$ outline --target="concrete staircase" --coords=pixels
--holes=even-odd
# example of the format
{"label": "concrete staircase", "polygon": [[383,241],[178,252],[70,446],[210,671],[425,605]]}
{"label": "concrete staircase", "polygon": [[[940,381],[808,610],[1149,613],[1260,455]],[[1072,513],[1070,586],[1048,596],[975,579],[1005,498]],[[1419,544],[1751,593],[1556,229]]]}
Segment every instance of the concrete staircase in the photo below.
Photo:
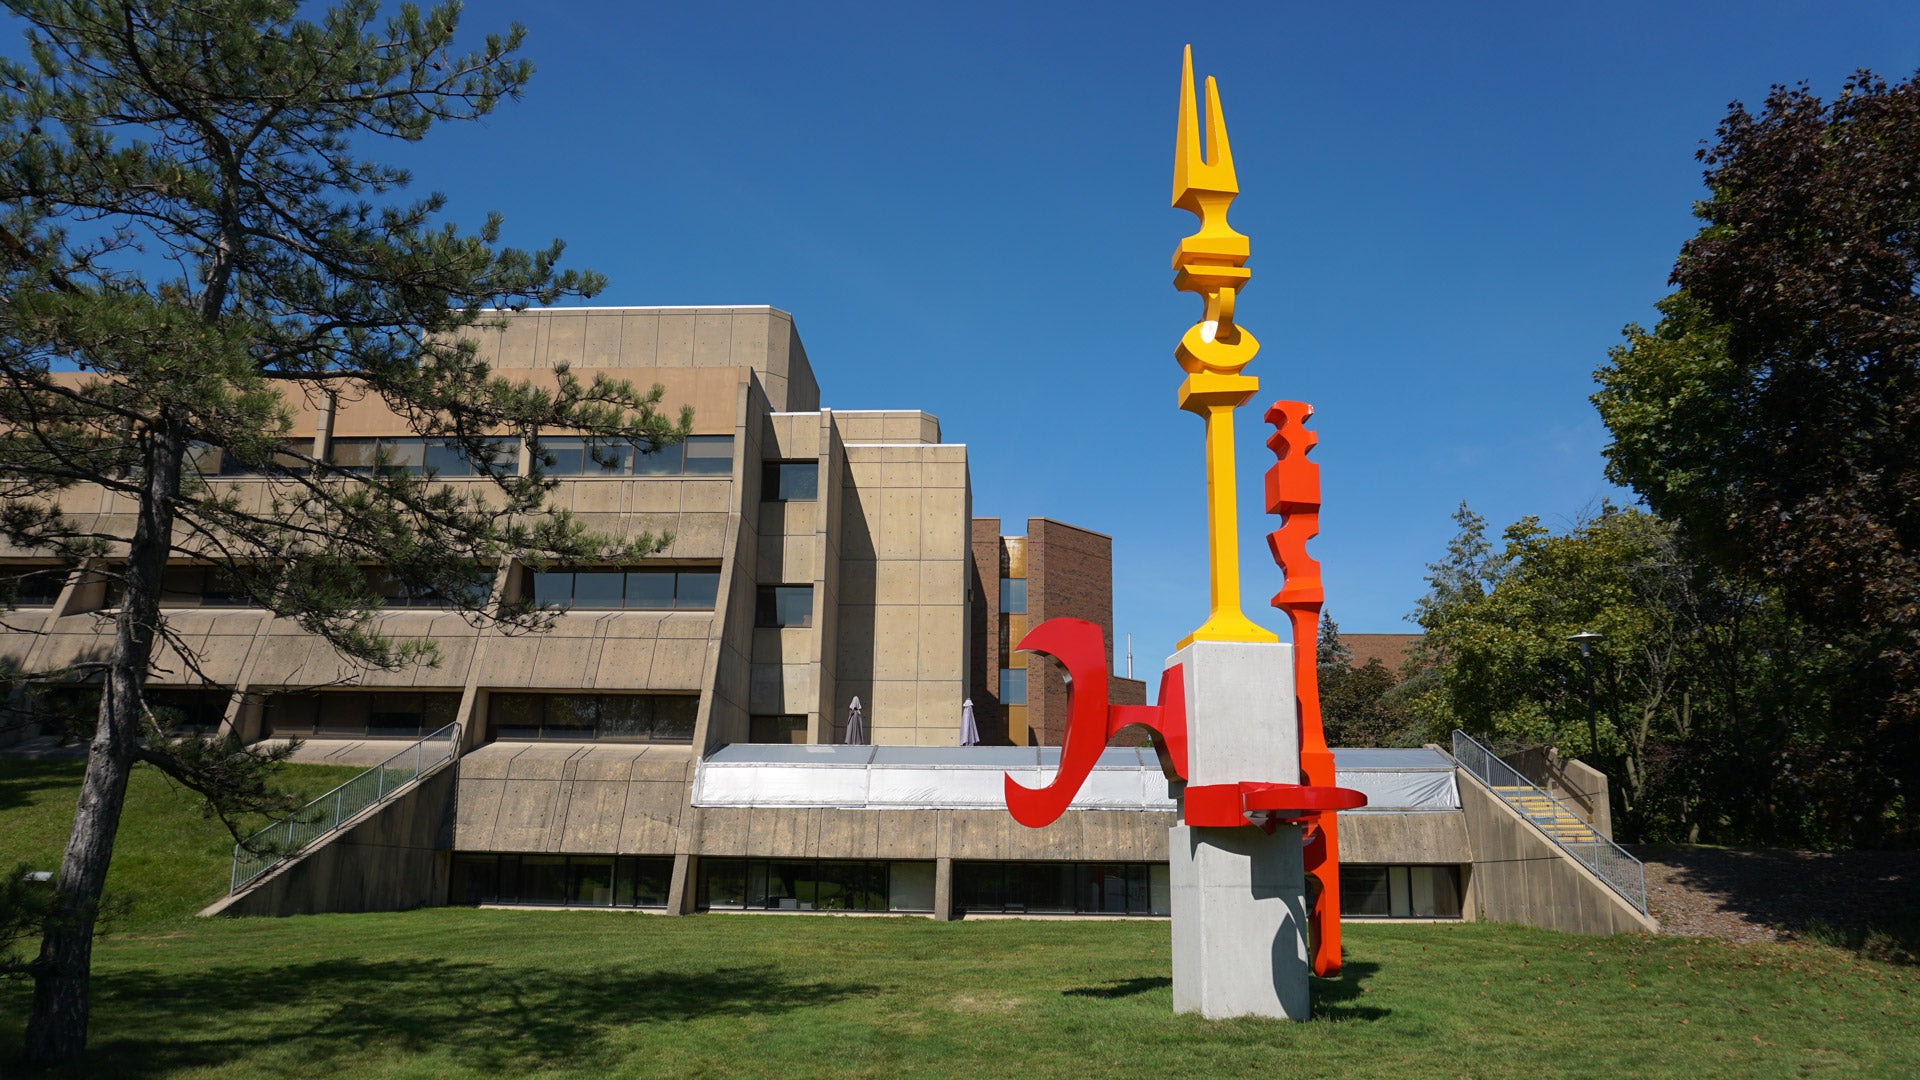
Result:
{"label": "concrete staircase", "polygon": [[1500,785],[1491,787],[1495,793],[1549,836],[1563,845],[1593,845],[1599,836],[1588,823],[1564,805],[1535,787]]}

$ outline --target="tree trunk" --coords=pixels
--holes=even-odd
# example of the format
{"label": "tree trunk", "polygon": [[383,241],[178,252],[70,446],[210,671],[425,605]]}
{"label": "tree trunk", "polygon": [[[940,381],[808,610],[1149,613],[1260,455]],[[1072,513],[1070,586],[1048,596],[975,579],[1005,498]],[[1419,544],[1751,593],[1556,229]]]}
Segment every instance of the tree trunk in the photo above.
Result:
{"label": "tree trunk", "polygon": [[144,461],[145,475],[138,521],[129,550],[124,593],[102,691],[100,710],[72,830],[58,874],[53,907],[44,930],[41,950],[32,967],[36,987],[26,1030],[25,1051],[29,1061],[50,1067],[75,1064],[84,1052],[89,1018],[91,944],[140,729],[142,695],[157,624],[161,577],[171,545],[173,507],[186,440],[183,429],[176,423],[150,434]]}

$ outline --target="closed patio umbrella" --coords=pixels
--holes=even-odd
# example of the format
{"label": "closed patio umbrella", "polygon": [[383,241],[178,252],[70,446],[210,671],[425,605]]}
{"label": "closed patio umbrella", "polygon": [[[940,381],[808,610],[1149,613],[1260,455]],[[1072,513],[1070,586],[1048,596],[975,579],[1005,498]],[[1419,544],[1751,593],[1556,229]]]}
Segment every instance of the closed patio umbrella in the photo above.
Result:
{"label": "closed patio umbrella", "polygon": [[963,701],[960,740],[960,746],[971,746],[980,744],[980,735],[977,727],[974,706],[970,698]]}
{"label": "closed patio umbrella", "polygon": [[849,706],[845,737],[845,744],[850,745],[860,745],[866,742],[862,717],[862,708],[859,697],[854,696]]}

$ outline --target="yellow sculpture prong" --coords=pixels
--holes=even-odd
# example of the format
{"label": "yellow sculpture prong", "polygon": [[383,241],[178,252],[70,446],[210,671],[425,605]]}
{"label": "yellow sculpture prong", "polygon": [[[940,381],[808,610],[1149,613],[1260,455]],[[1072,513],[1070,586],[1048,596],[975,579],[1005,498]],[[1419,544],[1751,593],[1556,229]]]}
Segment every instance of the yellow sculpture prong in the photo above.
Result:
{"label": "yellow sculpture prong", "polygon": [[1211,613],[1201,626],[1178,643],[1181,648],[1195,641],[1277,642],[1277,635],[1254,623],[1241,612],[1233,412],[1258,390],[1258,380],[1239,373],[1259,350],[1257,339],[1234,322],[1236,299],[1252,276],[1245,266],[1251,242],[1228,225],[1227,214],[1238,187],[1217,86],[1210,76],[1206,81],[1207,128],[1206,155],[1202,154],[1190,45],[1184,55],[1173,186],[1173,205],[1200,218],[1200,230],[1180,241],[1172,258],[1176,289],[1201,295],[1204,301],[1203,319],[1184,333],[1174,355],[1187,376],[1178,393],[1179,407],[1204,418]]}

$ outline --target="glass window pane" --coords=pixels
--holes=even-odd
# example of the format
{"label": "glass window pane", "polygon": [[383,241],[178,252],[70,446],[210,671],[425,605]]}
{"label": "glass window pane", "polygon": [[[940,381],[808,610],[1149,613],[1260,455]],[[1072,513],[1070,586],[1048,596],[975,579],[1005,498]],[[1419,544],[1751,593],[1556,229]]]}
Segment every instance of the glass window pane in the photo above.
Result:
{"label": "glass window pane", "polygon": [[1390,905],[1386,866],[1350,866],[1342,865],[1339,871],[1342,915],[1358,917],[1387,917],[1390,913]]}
{"label": "glass window pane", "polygon": [[716,571],[680,571],[677,576],[675,608],[681,610],[713,610],[716,602],[720,574]]}
{"label": "glass window pane", "polygon": [[616,609],[622,606],[622,596],[626,574],[621,571],[584,570],[575,572],[573,606],[577,609]]}
{"label": "glass window pane", "polygon": [[1023,668],[1000,669],[1000,702],[1004,705],[1027,705],[1027,671]]}
{"label": "glass window pane", "polygon": [[762,501],[811,501],[817,499],[819,470],[817,461],[799,461],[795,462],[767,462],[763,470]]}
{"label": "glass window pane", "polygon": [[1006,864],[998,862],[956,862],[952,869],[955,904],[965,912],[1000,912],[1006,909]]}
{"label": "glass window pane", "polygon": [[370,438],[335,438],[330,444],[330,461],[341,467],[355,472],[370,471],[374,463],[378,440]]}
{"label": "glass window pane", "polygon": [[677,475],[681,472],[684,450],[682,443],[675,443],[659,449],[649,449],[645,446],[637,446],[632,468],[634,475]]}
{"label": "glass window pane", "polygon": [[611,906],[613,902],[613,860],[609,858],[583,857],[575,856],[569,860],[569,903],[584,906]]}
{"label": "glass window pane", "polygon": [[597,721],[597,698],[585,695],[543,695],[545,710],[543,736],[550,738],[587,739],[592,737]]}
{"label": "glass window pane", "polygon": [[520,857],[520,901],[524,903],[547,904],[564,904],[568,899],[567,861],[564,856],[527,856]]}
{"label": "glass window pane", "polygon": [[528,694],[493,694],[489,704],[489,717],[496,738],[509,739],[537,738],[541,729],[543,709],[539,696]]}
{"label": "glass window pane", "polygon": [[1150,914],[1164,916],[1171,914],[1170,866],[1165,863],[1149,864],[1149,886],[1151,901]]}
{"label": "glass window pane", "polygon": [[896,862],[889,864],[888,911],[932,911],[934,904],[935,878],[935,864],[931,862]]}
{"label": "glass window pane", "polygon": [[698,707],[698,697],[693,695],[660,695],[652,699],[653,713],[653,738],[657,741],[690,741],[693,737]]}
{"label": "glass window pane", "polygon": [[435,439],[425,447],[424,464],[427,471],[441,477],[454,478],[472,475],[474,470],[469,460],[456,444]]}
{"label": "glass window pane", "polygon": [[537,604],[565,606],[571,604],[575,574],[570,571],[550,571],[531,574],[533,598]]}
{"label": "glass window pane", "polygon": [[1402,866],[1388,867],[1390,910],[1392,916],[1398,918],[1408,917],[1412,914],[1408,867]]}
{"label": "glass window pane", "polygon": [[619,859],[618,880],[615,901],[616,906],[656,908],[665,907],[668,899],[673,860],[669,858],[642,857]]}
{"label": "glass window pane", "polygon": [[675,579],[676,573],[671,570],[639,570],[626,572],[626,594],[625,607],[629,609],[664,610],[674,608]]}
{"label": "glass window pane", "polygon": [[759,625],[775,627],[803,627],[811,625],[813,590],[811,585],[762,586],[759,607]]}
{"label": "glass window pane", "polygon": [[581,467],[584,475],[595,476],[624,475],[630,473],[634,451],[633,445],[625,441],[609,440],[583,440],[583,456]]}
{"label": "glass window pane", "polygon": [[772,909],[795,910],[812,910],[816,908],[817,886],[815,864],[810,861],[782,860],[770,863],[767,886],[767,908]]}
{"label": "glass window pane", "polygon": [[732,470],[732,452],[733,436],[690,436],[684,442],[684,473],[691,475],[730,475]]}
{"label": "glass window pane", "polygon": [[381,438],[380,448],[387,460],[384,468],[394,472],[419,472],[424,468],[426,447],[424,438],[408,437],[404,438]]}
{"label": "glass window pane", "polygon": [[552,458],[552,463],[544,467],[545,474],[553,476],[578,476],[584,472],[585,455],[583,438],[569,436],[548,436],[538,439],[539,452],[535,459]]}
{"label": "glass window pane", "polygon": [[737,859],[701,859],[700,864],[701,893],[706,907],[739,909],[745,906],[746,894],[746,861]]}
{"label": "glass window pane", "polygon": [[599,698],[599,722],[598,735],[602,738],[646,738],[652,734],[652,698],[642,695],[607,695]]}
{"label": "glass window pane", "polygon": [[1004,614],[1022,614],[1027,613],[1026,578],[1003,578],[1000,583],[1001,587],[1000,612]]}

